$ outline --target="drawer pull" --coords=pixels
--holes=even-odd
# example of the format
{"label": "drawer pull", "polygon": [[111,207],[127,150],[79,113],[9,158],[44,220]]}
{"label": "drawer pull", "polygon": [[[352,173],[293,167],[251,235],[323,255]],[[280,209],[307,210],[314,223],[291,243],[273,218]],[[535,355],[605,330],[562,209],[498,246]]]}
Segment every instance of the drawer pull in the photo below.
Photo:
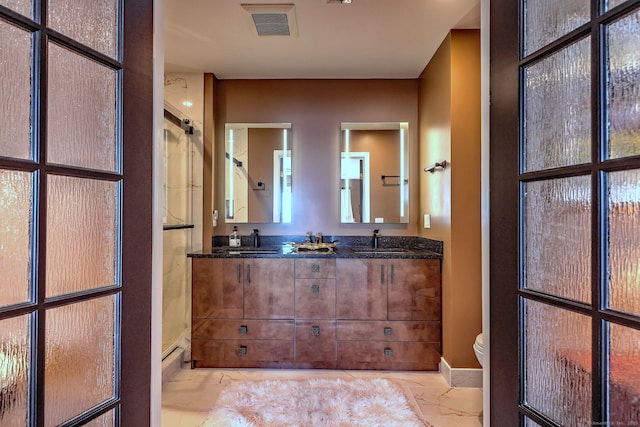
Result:
{"label": "drawer pull", "polygon": [[239,334],[244,335],[246,335],[248,333],[248,329],[246,325],[241,325],[239,329]]}
{"label": "drawer pull", "polygon": [[316,336],[320,335],[320,326],[312,326],[311,331],[312,329],[312,335],[315,336]]}
{"label": "drawer pull", "polygon": [[385,347],[384,352],[385,357],[390,358],[393,356],[393,349],[389,348],[386,348]]}
{"label": "drawer pull", "polygon": [[247,347],[245,346],[240,346],[238,349],[237,354],[240,356],[245,356],[247,353]]}
{"label": "drawer pull", "polygon": [[311,292],[314,294],[319,294],[320,292],[320,286],[317,284],[315,284],[311,286]]}
{"label": "drawer pull", "polygon": [[392,336],[392,334],[393,332],[391,327],[385,327],[384,330],[384,335],[387,336]]}
{"label": "drawer pull", "polygon": [[319,273],[320,271],[320,265],[318,264],[312,264],[311,267],[311,272],[314,273]]}

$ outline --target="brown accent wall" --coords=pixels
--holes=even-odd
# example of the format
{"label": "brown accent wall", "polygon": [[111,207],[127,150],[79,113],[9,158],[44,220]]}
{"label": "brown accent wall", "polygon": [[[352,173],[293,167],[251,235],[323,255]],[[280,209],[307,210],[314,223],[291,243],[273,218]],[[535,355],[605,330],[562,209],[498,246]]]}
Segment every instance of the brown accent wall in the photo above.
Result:
{"label": "brown accent wall", "polygon": [[451,165],[444,170],[438,168],[435,173],[422,173],[420,180],[420,212],[431,214],[431,229],[420,228],[420,234],[425,237],[442,240],[444,244],[443,275],[443,356],[453,368],[479,367],[472,348],[476,336],[482,330],[481,309],[481,250],[480,135],[480,35],[478,30],[452,30],[440,47],[419,78],[420,164],[424,167],[446,159]]}
{"label": "brown accent wall", "polygon": [[[419,204],[418,181],[420,166],[418,162],[418,79],[399,80],[220,80],[216,81],[215,112],[217,164],[218,171],[224,171],[223,160],[224,122],[291,122],[294,177],[292,186],[294,201],[293,224],[258,224],[262,234],[303,234],[308,231],[339,235],[356,235],[369,234],[373,228],[381,228],[383,235],[416,235]],[[340,123],[345,122],[409,122],[410,200],[410,224],[339,224],[340,182],[339,176],[340,152]],[[224,178],[218,173],[215,180],[214,207],[224,212]],[[214,233],[225,235],[232,229],[221,219]],[[238,226],[242,234],[249,233],[253,227],[251,224]]]}
{"label": "brown accent wall", "polygon": [[400,130],[352,130],[350,136],[350,150],[354,152],[373,152],[377,155],[370,157],[370,216],[372,223],[376,217],[383,218],[385,222],[398,222],[400,218],[399,204],[400,198],[399,178],[389,178],[383,181],[381,176],[400,176]]}
{"label": "brown accent wall", "polygon": [[[250,128],[248,131],[248,162],[249,166],[248,183],[249,187],[248,192],[248,221],[254,223],[259,222],[268,222],[272,221],[273,213],[273,193],[274,189],[273,178],[273,154],[275,150],[282,150],[283,146],[282,137],[283,132],[282,129],[267,128]],[[264,186],[259,186],[260,181]]]}

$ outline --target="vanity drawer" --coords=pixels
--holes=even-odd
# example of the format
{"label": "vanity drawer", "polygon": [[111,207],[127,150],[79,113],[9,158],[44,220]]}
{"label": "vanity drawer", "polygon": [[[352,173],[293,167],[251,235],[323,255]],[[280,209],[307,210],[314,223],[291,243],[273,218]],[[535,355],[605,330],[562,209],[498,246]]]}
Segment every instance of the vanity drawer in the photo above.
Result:
{"label": "vanity drawer", "polygon": [[367,369],[400,370],[438,370],[438,366],[441,356],[441,350],[440,343],[402,342],[366,341],[338,341],[338,369]]}
{"label": "vanity drawer", "polygon": [[193,326],[192,337],[195,339],[232,339],[255,340],[292,340],[294,337],[294,320],[271,320],[267,321],[249,320],[229,320],[225,319],[217,320],[203,319],[194,322]]}
{"label": "vanity drawer", "polygon": [[192,359],[196,362],[198,366],[237,367],[257,365],[264,363],[276,361],[279,363],[286,362],[292,362],[294,357],[294,345],[293,340],[206,340],[194,339],[192,342]]}
{"label": "vanity drawer", "polygon": [[323,321],[306,320],[302,321],[296,321],[296,337],[295,342],[296,344],[295,357],[296,362],[306,362],[319,361],[328,362],[336,360],[336,344],[335,321]]}
{"label": "vanity drawer", "polygon": [[325,278],[330,278],[335,279],[336,275],[336,264],[334,259],[326,259],[311,258],[307,259],[299,259],[295,260],[295,278],[298,279]]}
{"label": "vanity drawer", "polygon": [[432,342],[440,342],[441,336],[441,323],[434,321],[418,321],[414,322],[394,321],[339,321],[337,324],[337,340],[342,341],[409,341]]}
{"label": "vanity drawer", "polygon": [[295,279],[295,317],[305,319],[334,319],[336,312],[335,308],[336,296],[335,279]]}

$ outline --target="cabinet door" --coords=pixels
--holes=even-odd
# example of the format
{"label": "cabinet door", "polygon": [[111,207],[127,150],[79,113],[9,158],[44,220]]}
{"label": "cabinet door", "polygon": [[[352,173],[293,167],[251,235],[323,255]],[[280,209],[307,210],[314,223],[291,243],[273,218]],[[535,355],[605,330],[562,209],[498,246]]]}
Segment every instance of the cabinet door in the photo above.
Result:
{"label": "cabinet door", "polygon": [[387,260],[371,259],[337,259],[336,305],[337,319],[387,320]]}
{"label": "cabinet door", "polygon": [[295,360],[298,362],[312,362],[316,361],[323,362],[335,362],[337,356],[336,349],[336,340],[335,321],[321,320],[296,320],[295,325]]}
{"label": "cabinet door", "polygon": [[388,320],[441,320],[441,293],[440,260],[424,260],[394,259],[389,261],[388,296]]}
{"label": "cabinet door", "polygon": [[256,259],[245,259],[244,266],[244,317],[250,319],[294,319],[294,259]]}
{"label": "cabinet door", "polygon": [[242,318],[243,312],[242,259],[193,258],[192,263],[192,309],[194,318]]}
{"label": "cabinet door", "polygon": [[335,303],[336,299],[335,290],[336,284],[334,279],[296,279],[295,284],[295,317],[299,319],[334,319],[336,312]]}

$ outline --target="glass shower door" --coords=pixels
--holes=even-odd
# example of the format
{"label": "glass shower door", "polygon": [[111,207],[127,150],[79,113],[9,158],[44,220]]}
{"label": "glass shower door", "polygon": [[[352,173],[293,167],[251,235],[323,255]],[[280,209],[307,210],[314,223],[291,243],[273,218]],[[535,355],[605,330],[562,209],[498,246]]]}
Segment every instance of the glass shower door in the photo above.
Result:
{"label": "glass shower door", "polygon": [[192,173],[192,144],[189,124],[185,122],[181,113],[169,104],[165,104],[164,137],[164,221],[163,244],[163,297],[162,352],[163,358],[178,347],[186,348],[186,342],[189,338],[190,308],[190,264],[186,255],[191,250],[192,232],[193,228],[191,191]]}

